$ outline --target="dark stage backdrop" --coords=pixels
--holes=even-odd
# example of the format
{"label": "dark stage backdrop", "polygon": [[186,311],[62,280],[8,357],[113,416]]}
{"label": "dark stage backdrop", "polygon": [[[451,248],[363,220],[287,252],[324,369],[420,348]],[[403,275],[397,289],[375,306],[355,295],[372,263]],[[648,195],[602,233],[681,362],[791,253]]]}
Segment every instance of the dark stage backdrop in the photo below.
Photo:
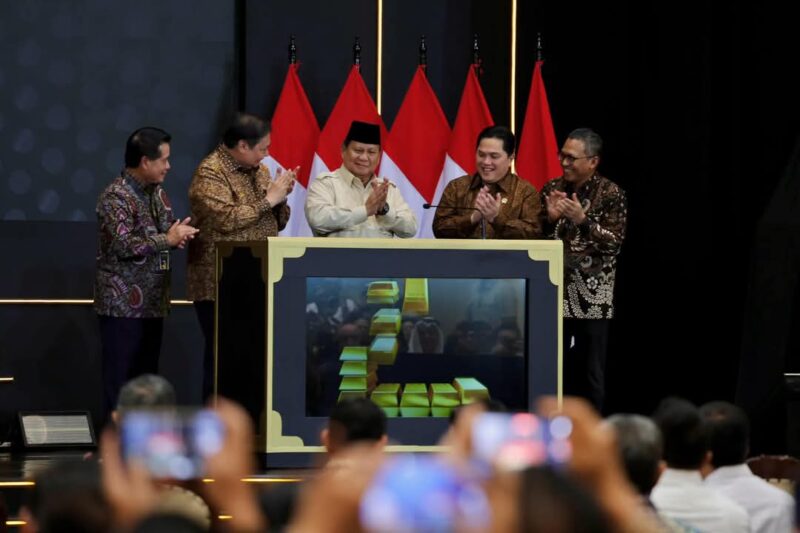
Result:
{"label": "dark stage backdrop", "polygon": [[[597,128],[607,144],[602,170],[629,192],[629,234],[622,253],[609,357],[609,410],[650,413],[662,396],[679,393],[697,402],[735,396],[745,319],[759,299],[748,295],[756,226],[788,161],[800,120],[795,88],[788,80],[798,47],[793,38],[795,14],[775,2],[694,3],[691,8],[672,2],[646,2],[628,6],[597,3],[563,3],[538,1],[519,1],[517,121],[524,117],[538,31],[544,36],[544,76],[559,143],[576,126]],[[374,96],[376,81],[376,1],[366,0],[276,2],[271,0],[145,2],[132,6],[89,0],[54,5],[36,0],[0,5],[0,42],[4,51],[0,81],[0,218],[57,235],[60,245],[48,249],[46,240],[4,225],[2,279],[22,279],[21,285],[6,285],[1,297],[61,297],[64,291],[43,291],[57,280],[77,289],[69,297],[89,297],[93,250],[92,208],[99,189],[119,170],[124,139],[133,127],[152,122],[175,133],[173,168],[166,185],[179,212],[187,205],[185,191],[193,167],[215,141],[219,122],[235,107],[269,116],[273,111],[286,72],[288,35],[297,35],[300,75],[322,127],[351,65],[353,37],[360,36],[364,79]],[[482,83],[496,121],[509,123],[510,0],[384,0],[383,119],[391,126],[415,67],[419,36],[427,36],[429,78],[452,124],[471,55],[472,33],[479,33],[484,67]],[[64,353],[98,355],[88,311],[49,314],[14,308],[16,323],[4,319],[0,347],[0,373],[14,374],[23,355],[29,371],[47,367],[54,357],[50,347],[24,343],[7,324],[38,323],[37,332],[56,322],[80,320],[81,337],[64,336]],[[746,333],[747,360],[772,359],[771,369],[781,367],[788,348],[778,343],[766,352],[752,343],[760,334]],[[17,384],[0,386],[2,410],[40,401]],[[189,311],[185,322],[171,319],[171,335],[198,350],[196,327]],[[47,398],[63,398],[71,406],[88,392],[54,386],[41,388]],[[781,260],[776,254],[752,261],[753,268]],[[782,446],[780,436],[763,440],[764,451]],[[752,404],[764,407],[768,393],[755,392]],[[797,221],[797,210],[786,209],[788,218]],[[26,225],[42,220],[53,227]]]}

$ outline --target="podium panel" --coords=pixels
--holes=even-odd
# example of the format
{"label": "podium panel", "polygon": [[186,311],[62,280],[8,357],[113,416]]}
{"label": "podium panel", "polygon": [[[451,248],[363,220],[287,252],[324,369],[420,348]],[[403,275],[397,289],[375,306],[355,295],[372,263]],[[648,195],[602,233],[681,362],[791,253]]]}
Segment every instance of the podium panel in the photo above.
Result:
{"label": "podium panel", "polygon": [[531,410],[538,395],[561,395],[561,344],[563,251],[561,241],[509,241],[288,238],[268,238],[266,277],[266,379],[265,396],[266,430],[261,445],[269,467],[306,466],[322,450],[318,436],[336,402],[349,397],[369,397],[388,414],[389,451],[436,451],[453,408],[488,396],[501,401],[511,409]]}
{"label": "podium panel", "polygon": [[216,247],[215,350],[215,370],[214,395],[218,394],[238,402],[248,411],[259,435],[264,436],[264,416],[267,309],[267,242],[219,242]]}

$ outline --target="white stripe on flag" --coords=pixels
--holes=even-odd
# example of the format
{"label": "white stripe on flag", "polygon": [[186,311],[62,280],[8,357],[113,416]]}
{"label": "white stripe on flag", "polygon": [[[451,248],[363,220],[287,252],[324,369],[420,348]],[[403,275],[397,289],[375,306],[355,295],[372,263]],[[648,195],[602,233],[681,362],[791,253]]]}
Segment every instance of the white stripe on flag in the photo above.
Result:
{"label": "white stripe on flag", "polygon": [[[307,191],[300,183],[296,183],[292,192],[287,199],[287,203],[291,209],[289,221],[284,229],[278,233],[281,236],[288,236],[292,237],[311,236],[311,231],[308,225],[304,212],[304,208]],[[272,177],[276,176],[278,169],[284,170],[283,166],[270,155],[261,161],[269,168]]]}
{"label": "white stripe on flag", "polygon": [[[436,188],[432,204],[437,205],[440,201],[441,197],[446,186],[449,182],[457,178],[466,174],[466,173],[448,154],[445,159],[444,167]],[[423,218],[420,222],[420,229],[419,236],[423,238],[434,238],[432,228],[432,224],[435,214],[435,207],[423,212]]]}
{"label": "white stripe on flag", "polygon": [[388,153],[384,153],[381,160],[379,177],[384,177],[396,185],[404,199],[417,218],[418,226],[416,237],[420,237],[421,224],[424,214],[424,210],[422,206],[426,201],[392,160]]}

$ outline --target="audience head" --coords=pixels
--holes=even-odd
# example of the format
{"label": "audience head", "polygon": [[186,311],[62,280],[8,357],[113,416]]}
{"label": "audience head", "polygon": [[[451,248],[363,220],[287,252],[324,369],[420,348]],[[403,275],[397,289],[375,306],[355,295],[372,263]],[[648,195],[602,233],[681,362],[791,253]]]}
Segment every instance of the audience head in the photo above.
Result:
{"label": "audience head", "polygon": [[143,374],[127,382],[121,389],[118,396],[116,409],[112,414],[113,421],[117,423],[120,415],[129,410],[146,408],[173,407],[176,403],[176,396],[174,388],[169,381],[161,376],[153,374]]}
{"label": "audience head", "polygon": [[557,533],[574,533],[578,532],[593,533],[612,532],[612,527],[594,496],[564,472],[560,472],[548,467],[534,467],[526,469],[522,474],[518,504],[520,521],[518,531],[526,533],[544,532]]}
{"label": "audience head", "polygon": [[744,463],[749,451],[749,422],[746,414],[742,409],[730,403],[722,401],[714,401],[704,405],[699,409],[708,431],[709,441],[709,448],[711,452],[711,465],[715,468],[734,465]]}
{"label": "audience head", "polygon": [[614,430],[616,435],[617,444],[619,448],[627,476],[641,495],[648,496],[658,479],[663,448],[662,436],[658,426],[650,419],[640,415],[624,414],[610,416],[607,421]]}
{"label": "audience head", "polygon": [[654,420],[662,432],[664,447],[663,457],[668,467],[677,469],[696,470],[701,467],[706,457],[708,449],[707,432],[705,425],[696,406],[684,399],[671,397],[665,399],[660,403],[653,416]]}
{"label": "audience head", "polygon": [[382,447],[387,441],[386,429],[387,425],[386,416],[383,410],[370,400],[365,398],[354,398],[341,401],[333,409],[330,415],[327,428],[322,431],[321,440],[330,455],[351,444],[358,442],[371,442]]}
{"label": "audience head", "polygon": [[103,492],[99,464],[95,461],[73,460],[57,462],[35,476],[35,484],[31,492],[28,503],[20,513],[27,524],[24,530],[31,532],[103,532],[111,530],[111,511]]}

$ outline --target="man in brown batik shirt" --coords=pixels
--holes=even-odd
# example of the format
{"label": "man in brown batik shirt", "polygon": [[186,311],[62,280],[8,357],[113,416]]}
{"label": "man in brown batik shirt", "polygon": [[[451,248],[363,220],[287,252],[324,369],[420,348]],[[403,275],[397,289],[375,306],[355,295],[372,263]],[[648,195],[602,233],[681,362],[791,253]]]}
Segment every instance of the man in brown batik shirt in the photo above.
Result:
{"label": "man in brown batik shirt", "polygon": [[485,239],[540,239],[541,232],[539,219],[541,207],[538,193],[532,184],[521,179],[510,171],[515,152],[515,136],[508,128],[501,126],[492,126],[483,130],[478,136],[476,152],[477,174],[463,176],[452,181],[447,185],[443,193],[433,221],[433,233],[438,238],[482,238],[485,229]]}
{"label": "man in brown batik shirt", "polygon": [[193,302],[205,339],[203,397],[207,398],[213,391],[214,304],[215,294],[215,242],[220,241],[258,241],[277,234],[286,225],[291,211],[285,201],[293,186],[297,169],[280,173],[272,180],[268,169],[260,162],[267,156],[271,140],[269,123],[255,116],[240,114],[225,131],[221,144],[201,162],[194,174],[189,190],[189,198],[193,218],[201,234],[190,243],[188,256],[187,295]]}

